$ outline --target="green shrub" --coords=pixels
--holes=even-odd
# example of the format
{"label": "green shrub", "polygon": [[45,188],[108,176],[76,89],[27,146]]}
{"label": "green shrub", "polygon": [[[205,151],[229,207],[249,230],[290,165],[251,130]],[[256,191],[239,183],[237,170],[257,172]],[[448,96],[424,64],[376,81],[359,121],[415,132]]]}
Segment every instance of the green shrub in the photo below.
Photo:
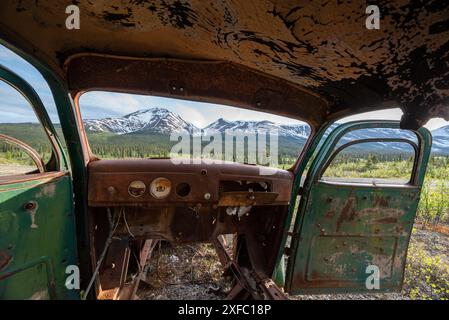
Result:
{"label": "green shrub", "polygon": [[404,282],[404,293],[412,299],[425,300],[449,300],[449,267],[442,256],[438,255],[430,255],[427,251],[423,249],[423,244],[411,243],[409,247]]}

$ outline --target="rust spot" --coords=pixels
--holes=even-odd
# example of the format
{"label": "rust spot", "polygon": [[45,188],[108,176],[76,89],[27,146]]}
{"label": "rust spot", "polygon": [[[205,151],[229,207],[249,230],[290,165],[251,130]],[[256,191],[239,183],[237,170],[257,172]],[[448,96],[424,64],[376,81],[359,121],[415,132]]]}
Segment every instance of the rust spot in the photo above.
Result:
{"label": "rust spot", "polygon": [[335,211],[333,210],[331,210],[327,212],[325,216],[325,218],[331,220],[335,215]]}
{"label": "rust spot", "polygon": [[312,280],[315,279],[319,279],[320,277],[319,273],[316,271],[312,271],[310,275],[310,279]]}
{"label": "rust spot", "polygon": [[354,221],[356,214],[353,206],[354,204],[354,198],[350,197],[341,211],[336,224],[336,231],[338,232],[343,222]]}
{"label": "rust spot", "polygon": [[7,272],[7,273],[0,275],[0,281],[5,279],[13,275],[15,273],[11,272]]}
{"label": "rust spot", "polygon": [[388,207],[389,205],[388,199],[385,197],[380,196],[376,196],[374,197],[373,206],[376,207]]}
{"label": "rust spot", "polygon": [[387,224],[390,223],[397,223],[398,221],[398,219],[394,217],[386,217],[388,218],[384,218],[373,221],[373,223]]}
{"label": "rust spot", "polygon": [[0,251],[0,270],[2,270],[6,268],[12,260],[12,256],[11,256],[7,253],[4,251]]}

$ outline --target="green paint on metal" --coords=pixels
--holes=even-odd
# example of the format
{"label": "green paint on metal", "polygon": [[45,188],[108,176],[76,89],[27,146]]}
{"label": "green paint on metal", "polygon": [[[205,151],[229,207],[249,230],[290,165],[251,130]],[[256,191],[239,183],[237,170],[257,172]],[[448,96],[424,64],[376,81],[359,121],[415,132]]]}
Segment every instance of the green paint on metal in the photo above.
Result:
{"label": "green paint on metal", "polygon": [[[10,70],[0,66],[0,78],[12,86],[29,101],[45,130],[52,144],[54,152],[59,160],[57,170],[67,173],[62,176],[55,176],[43,174],[28,174],[31,180],[0,185],[0,299],[79,299],[79,292],[75,290],[68,290],[65,286],[66,266],[78,264],[76,252],[76,240],[72,182],[71,178],[67,171],[67,161],[59,139],[40,99],[32,87],[25,81]],[[24,206],[32,202],[37,203],[37,209],[35,213],[26,210]]]}
{"label": "green paint on metal", "polygon": [[331,124],[330,122],[329,122],[322,125],[316,134],[312,134],[310,139],[312,139],[306,148],[302,151],[303,157],[295,173],[295,178],[292,189],[288,214],[284,226],[284,233],[277,256],[277,262],[272,277],[277,285],[284,286],[285,280],[285,263],[284,248],[286,247],[288,235],[294,214],[294,212],[297,208],[295,206],[297,202],[299,192],[302,178],[308,163],[316,154],[317,147],[319,146],[322,138]]}
{"label": "green paint on metal", "polygon": [[381,291],[389,291],[399,289],[402,283],[404,257],[406,252],[417,206],[420,191],[418,187],[390,188],[338,186],[324,182],[318,182],[312,187],[310,200],[306,209],[295,259],[294,275],[292,281],[293,293],[332,291],[365,291],[366,269],[369,265],[379,266]]}
{"label": "green paint on metal", "polygon": [[366,272],[368,265],[376,265],[380,272],[380,291],[394,291],[400,289],[402,284],[407,250],[431,147],[431,136],[428,130],[423,128],[415,132],[418,138],[418,152],[415,160],[413,177],[409,185],[399,186],[343,184],[320,180],[321,170],[334,151],[336,145],[343,135],[351,131],[366,128],[399,128],[399,123],[394,121],[361,121],[341,125],[331,132],[312,161],[305,183],[296,219],[291,246],[291,255],[288,261],[285,288],[292,294],[305,293],[360,292],[369,291],[364,284],[369,276]]}
{"label": "green paint on metal", "polygon": [[[68,290],[65,286],[66,266],[78,264],[74,252],[76,245],[76,239],[73,231],[74,221],[71,184],[69,175],[65,175],[50,181],[12,184],[8,186],[9,190],[3,188],[0,193],[0,299],[37,299],[46,298],[69,299],[75,299],[79,297],[77,290]],[[32,227],[33,217],[24,207],[29,201],[36,201],[38,205],[34,218],[34,222],[37,227]]]}

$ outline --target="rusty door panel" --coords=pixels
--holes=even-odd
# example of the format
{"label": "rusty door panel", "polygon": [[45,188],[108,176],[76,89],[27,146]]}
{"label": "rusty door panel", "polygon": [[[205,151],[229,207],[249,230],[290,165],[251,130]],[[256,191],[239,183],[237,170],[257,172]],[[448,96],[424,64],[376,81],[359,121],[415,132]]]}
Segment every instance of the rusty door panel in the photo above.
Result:
{"label": "rusty door panel", "polygon": [[366,268],[370,265],[379,266],[381,290],[388,291],[395,290],[401,286],[405,258],[419,196],[419,188],[406,186],[386,188],[370,187],[338,186],[321,181],[314,185],[311,191],[311,199],[304,215],[303,230],[307,230],[299,240],[297,261],[295,265],[295,274],[299,275],[293,278],[292,287],[302,287],[298,292],[320,292],[320,288],[327,288],[332,287],[339,291],[346,291],[340,289],[347,289],[351,291],[366,290],[365,283],[367,277]]}
{"label": "rusty door panel", "polygon": [[[431,136],[429,131],[423,128],[415,131],[418,142],[414,147],[416,154],[410,182],[402,185],[332,182],[321,179],[322,172],[336,151],[336,145],[345,134],[351,131],[367,128],[386,128],[399,129],[399,123],[395,121],[357,121],[341,125],[331,132],[313,158],[303,187],[290,247],[286,273],[285,290],[291,294],[312,293],[397,291],[401,289],[409,240],[412,230],[431,147]],[[374,273],[368,266],[375,266],[379,272],[379,287],[372,290],[366,286],[367,278]],[[298,171],[297,177],[304,172]]]}

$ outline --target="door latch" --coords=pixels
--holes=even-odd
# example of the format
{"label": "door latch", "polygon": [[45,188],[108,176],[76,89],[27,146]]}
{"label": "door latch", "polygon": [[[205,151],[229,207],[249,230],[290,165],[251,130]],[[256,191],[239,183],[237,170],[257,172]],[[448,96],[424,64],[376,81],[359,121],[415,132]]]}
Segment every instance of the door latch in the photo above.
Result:
{"label": "door latch", "polygon": [[35,217],[38,207],[38,203],[35,201],[28,201],[24,206],[25,211],[29,213],[30,214],[31,222],[30,228],[33,229],[39,228],[38,227],[38,226],[35,222]]}

